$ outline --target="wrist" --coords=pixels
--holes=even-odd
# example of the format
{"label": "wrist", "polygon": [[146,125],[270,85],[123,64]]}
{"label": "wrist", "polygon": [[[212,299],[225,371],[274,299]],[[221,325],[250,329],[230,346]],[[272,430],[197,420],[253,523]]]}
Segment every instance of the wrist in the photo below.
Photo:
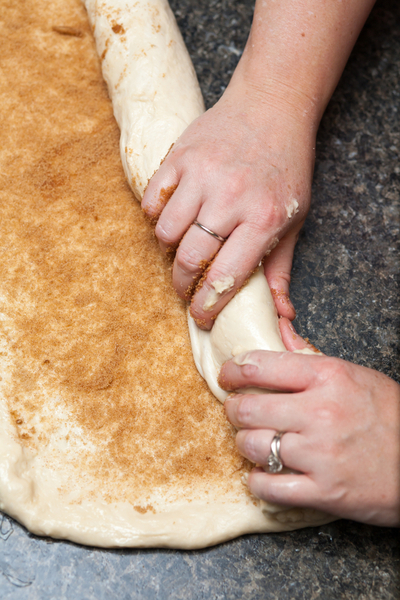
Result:
{"label": "wrist", "polygon": [[266,107],[269,113],[273,112],[282,118],[282,122],[297,129],[303,129],[315,137],[326,104],[320,99],[313,97],[299,85],[287,78],[278,77],[274,74],[265,74],[262,78],[252,73],[251,69],[243,68],[243,72],[237,72],[231,82],[232,90],[239,91],[245,97],[248,104],[254,106],[260,120],[262,119],[262,112]]}
{"label": "wrist", "polygon": [[[263,80],[261,83],[244,69],[239,66],[234,75],[221,100],[225,105],[225,109],[240,113],[241,120],[250,126],[259,130],[265,130],[271,143],[277,143],[280,147],[285,139],[290,141],[291,146],[297,138],[304,146],[315,147],[315,140],[320,118],[318,108],[308,95],[284,82],[273,80]],[[273,140],[274,130],[278,139]]]}

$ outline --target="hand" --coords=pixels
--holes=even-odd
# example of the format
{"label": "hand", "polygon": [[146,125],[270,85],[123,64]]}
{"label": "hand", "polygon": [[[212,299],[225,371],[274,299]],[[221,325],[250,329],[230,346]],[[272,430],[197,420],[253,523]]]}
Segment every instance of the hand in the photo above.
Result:
{"label": "hand", "polygon": [[[260,465],[266,465],[272,439],[277,431],[286,431],[282,438],[280,453],[284,466],[301,474],[269,474],[257,467],[249,476],[249,487],[254,495],[267,501],[288,506],[308,507],[324,511],[340,517],[382,526],[400,526],[400,386],[381,373],[334,358],[286,353],[255,351],[247,355],[248,364],[239,367],[233,360],[224,364],[220,376],[220,385],[229,390],[253,386],[277,390],[284,393],[265,395],[232,394],[225,402],[226,413],[230,422],[241,430],[237,433],[237,445],[243,456]],[[292,348],[300,348],[303,342],[286,320],[281,324],[285,344]]]}
{"label": "hand", "polygon": [[[203,272],[206,276],[192,298],[191,313],[201,328],[210,329],[217,314],[243,284],[265,255],[270,253],[265,268],[266,275],[273,292],[279,314],[294,319],[295,313],[288,295],[293,251],[301,225],[309,208],[311,183],[314,160],[314,142],[315,130],[306,119],[277,99],[268,98],[268,103],[255,89],[250,93],[233,81],[221,100],[211,109],[189,126],[173,147],[158,171],[151,179],[141,205],[149,217],[158,221],[155,231],[161,247],[166,252],[177,249],[173,267],[173,284],[180,298],[190,299]],[[209,234],[192,224],[195,219],[227,240],[224,245]],[[215,295],[214,282],[225,282],[225,291]]]}
{"label": "hand", "polygon": [[[206,276],[192,298],[191,312],[200,327],[211,329],[213,319],[241,286],[262,258],[270,252],[265,271],[280,315],[293,319],[296,313],[288,298],[289,275],[296,238],[309,206],[316,131],[322,115],[374,0],[353,0],[343,3],[322,3],[318,0],[267,2],[257,0],[249,39],[228,88],[218,103],[188,127],[151,180],[143,199],[143,210],[153,219],[159,219],[155,232],[164,251],[177,249],[173,269],[173,283],[181,298],[190,298],[202,273]],[[192,224],[195,219],[227,240],[223,246],[213,237]],[[222,293],[216,295],[213,285]]]}

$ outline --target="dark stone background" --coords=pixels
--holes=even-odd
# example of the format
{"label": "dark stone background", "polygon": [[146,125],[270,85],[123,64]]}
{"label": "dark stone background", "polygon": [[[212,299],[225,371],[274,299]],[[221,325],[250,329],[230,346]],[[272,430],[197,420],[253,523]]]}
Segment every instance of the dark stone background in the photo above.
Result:
{"label": "dark stone background", "polygon": [[[400,144],[399,110],[400,104],[400,7],[398,0],[383,0],[378,2],[358,42],[323,120],[319,133],[312,208],[296,250],[292,284],[292,297],[298,312],[296,327],[325,352],[374,368],[398,379],[399,312],[398,279]],[[201,551],[143,550],[101,550],[35,537],[7,517],[0,518],[0,600],[36,600],[221,599],[363,599],[400,599],[398,530],[372,527],[346,521],[290,533],[247,536],[219,546]],[[211,106],[224,91],[244,46],[252,18],[253,3],[228,0],[172,0],[172,4],[196,68],[207,106]]]}

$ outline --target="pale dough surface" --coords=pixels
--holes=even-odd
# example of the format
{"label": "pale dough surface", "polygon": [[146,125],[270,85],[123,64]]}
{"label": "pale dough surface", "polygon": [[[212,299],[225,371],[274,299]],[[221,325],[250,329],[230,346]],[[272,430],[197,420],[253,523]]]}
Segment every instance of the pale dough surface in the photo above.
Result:
{"label": "pale dough surface", "polygon": [[192,63],[173,14],[166,0],[84,0],[94,32],[97,50],[102,62],[102,70],[112,100],[114,114],[121,131],[120,144],[121,158],[127,179],[137,199],[141,200],[145,187],[172,145],[191,122],[204,111],[204,103]]}
{"label": "pale dough surface", "polygon": [[219,314],[211,331],[204,331],[198,328],[193,319],[189,316],[189,329],[195,363],[200,373],[205,379],[214,395],[223,403],[228,394],[219,387],[217,379],[220,369],[225,362],[240,354],[253,350],[287,351],[280,336],[277,313],[268,284],[261,267],[251,277],[249,281],[234,297]]}
{"label": "pale dough surface", "polygon": [[[2,4],[0,92],[4,118],[0,149],[2,188],[0,195],[0,234],[2,255],[0,278],[0,508],[24,524],[31,532],[93,545],[192,548],[208,546],[245,533],[287,530],[331,520],[323,513],[266,507],[250,494],[242,480],[252,467],[235,449],[235,432],[194,367],[187,331],[185,307],[174,295],[167,267],[150,228],[125,183],[117,150],[119,134],[103,84],[87,18],[80,4],[76,0]],[[129,27],[122,11],[113,27],[128,34]],[[60,35],[54,26],[71,26],[79,35]],[[165,154],[165,146],[148,169],[145,181]],[[153,22],[145,19],[140,33],[147,39],[146,27],[153,31]],[[167,5],[150,3],[162,13]],[[138,185],[134,194],[141,195],[143,184]],[[194,114],[202,111],[196,99]]]}

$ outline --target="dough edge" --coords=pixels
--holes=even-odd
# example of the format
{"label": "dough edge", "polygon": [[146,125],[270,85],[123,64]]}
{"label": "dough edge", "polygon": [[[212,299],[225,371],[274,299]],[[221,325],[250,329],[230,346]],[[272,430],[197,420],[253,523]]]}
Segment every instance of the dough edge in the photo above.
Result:
{"label": "dough edge", "polygon": [[[0,437],[0,509],[21,523],[36,535],[70,540],[82,544],[103,547],[165,547],[181,549],[191,549],[202,548],[220,543],[244,534],[274,531],[291,530],[299,527],[299,522],[289,521],[283,523],[278,519],[285,518],[281,510],[272,516],[264,514],[258,503],[244,494],[239,498],[233,494],[222,499],[217,497],[203,497],[189,503],[183,500],[175,501],[173,507],[165,503],[165,508],[154,514],[150,511],[145,514],[139,514],[130,503],[109,503],[99,499],[92,499],[72,504],[65,502],[54,486],[48,486],[45,474],[36,461],[17,441],[13,425],[9,422],[3,406],[0,415],[1,430]],[[321,512],[320,524],[327,522],[325,516]],[[311,524],[305,520],[301,527]]]}

